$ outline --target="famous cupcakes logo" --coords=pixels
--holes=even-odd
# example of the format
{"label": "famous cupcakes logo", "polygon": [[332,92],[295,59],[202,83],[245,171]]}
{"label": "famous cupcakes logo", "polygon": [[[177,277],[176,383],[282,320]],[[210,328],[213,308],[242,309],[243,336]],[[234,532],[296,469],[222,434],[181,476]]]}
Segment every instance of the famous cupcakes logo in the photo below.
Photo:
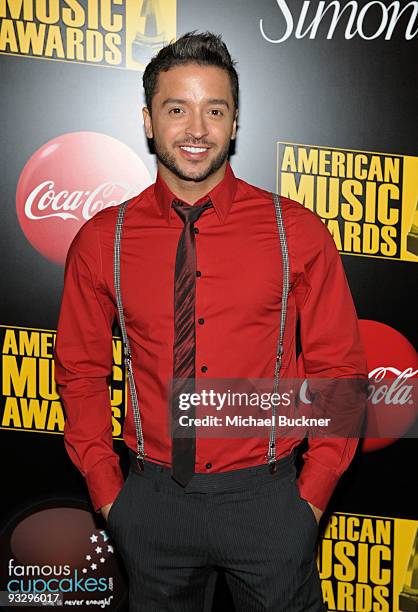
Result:
{"label": "famous cupcakes logo", "polygon": [[19,178],[16,195],[17,218],[27,239],[37,251],[53,262],[63,264],[70,244],[77,232],[84,223],[102,209],[119,204],[145,189],[151,182],[151,177],[143,161],[127,145],[108,135],[92,132],[76,132],[61,135],[47,142],[32,155],[24,167]]}
{"label": "famous cupcakes logo", "polygon": [[121,569],[115,546],[106,531],[95,524],[94,516],[86,510],[64,503],[52,501],[25,509],[19,516],[13,517],[0,534],[0,570],[2,598],[1,605],[7,606],[44,605],[70,605],[118,609],[126,597],[126,581]]}

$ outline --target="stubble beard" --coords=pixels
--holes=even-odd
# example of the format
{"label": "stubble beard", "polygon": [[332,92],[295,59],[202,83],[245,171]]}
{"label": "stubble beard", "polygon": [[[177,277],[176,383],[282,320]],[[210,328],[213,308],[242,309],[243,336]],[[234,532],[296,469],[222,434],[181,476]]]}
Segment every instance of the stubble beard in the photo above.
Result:
{"label": "stubble beard", "polygon": [[158,141],[154,137],[154,148],[157,159],[170,171],[176,176],[182,180],[198,182],[202,182],[217,171],[224,163],[228,157],[230,142],[227,142],[223,149],[219,153],[210,163],[206,169],[202,170],[200,174],[187,174],[183,172],[176,162],[175,156],[159,145]]}

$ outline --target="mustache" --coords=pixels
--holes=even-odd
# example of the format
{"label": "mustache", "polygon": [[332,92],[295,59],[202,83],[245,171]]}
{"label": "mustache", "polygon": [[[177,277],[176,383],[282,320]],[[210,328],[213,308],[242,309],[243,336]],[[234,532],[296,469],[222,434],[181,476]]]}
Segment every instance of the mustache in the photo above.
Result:
{"label": "mustache", "polygon": [[180,142],[177,146],[192,146],[190,145],[199,146],[211,146],[214,144],[204,139],[202,140],[189,140]]}

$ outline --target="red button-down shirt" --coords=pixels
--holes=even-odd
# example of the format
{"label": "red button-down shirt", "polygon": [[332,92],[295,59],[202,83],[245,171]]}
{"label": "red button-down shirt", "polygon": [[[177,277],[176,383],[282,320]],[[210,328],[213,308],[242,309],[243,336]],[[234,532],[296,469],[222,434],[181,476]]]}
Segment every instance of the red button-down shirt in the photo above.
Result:
{"label": "red button-down shirt", "polygon": [[[282,261],[272,194],[236,178],[228,162],[223,180],[195,204],[201,204],[209,195],[214,205],[197,220],[196,251],[197,266],[195,314],[205,322],[196,326],[196,377],[225,378],[273,378],[280,318],[282,286]],[[113,251],[117,205],[100,211],[80,228],[67,254],[62,300],[55,347],[55,378],[66,414],[64,443],[70,458],[86,479],[94,510],[114,501],[124,482],[118,456],[113,449],[111,411],[107,378],[112,369],[112,324],[117,311],[113,280]],[[147,460],[171,466],[167,381],[173,376],[174,275],[176,248],[184,224],[170,205],[176,197],[158,174],[156,182],[131,201],[125,213],[121,261],[121,285],[127,331],[130,340]],[[282,197],[283,216],[289,251],[291,274],[281,376],[293,378],[301,374],[296,361],[296,324],[299,317],[304,373],[310,377],[367,377],[367,367],[355,310],[339,253],[327,228],[316,215],[297,202]],[[310,439],[298,483],[301,496],[323,510],[339,478],[350,463],[358,443],[356,439]],[[264,464],[269,438],[196,438],[196,473],[219,472]],[[122,435],[128,447],[136,451],[136,436],[130,397]],[[285,437],[277,441],[277,457],[287,455],[299,441]]]}

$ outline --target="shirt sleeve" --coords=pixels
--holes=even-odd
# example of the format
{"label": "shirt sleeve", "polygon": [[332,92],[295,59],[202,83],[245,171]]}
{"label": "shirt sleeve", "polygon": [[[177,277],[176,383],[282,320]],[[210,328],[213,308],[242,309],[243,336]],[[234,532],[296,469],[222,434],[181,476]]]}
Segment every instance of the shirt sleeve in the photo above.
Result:
{"label": "shirt sleeve", "polygon": [[97,513],[104,504],[113,502],[122,486],[124,481],[117,453],[113,451],[112,418],[109,390],[109,385],[113,362],[112,345],[112,327],[115,314],[115,305],[101,282],[101,257],[99,236],[94,217],[82,226],[70,246],[66,259],[63,290],[54,352],[55,380],[62,402],[66,418],[64,429],[64,444],[71,460],[85,478],[94,509]]}
{"label": "shirt sleeve", "polygon": [[[300,335],[304,374],[308,378],[341,378],[364,379],[363,391],[358,394],[358,387],[354,389],[357,417],[361,423],[366,407],[366,389],[368,374],[365,352],[360,337],[357,315],[339,252],[329,231],[320,219],[310,211],[304,208],[304,220],[296,230],[303,239],[297,242],[301,245],[299,254],[300,278],[295,291],[296,304],[300,323]],[[338,481],[353,459],[358,443],[358,437],[308,438],[308,450],[303,454],[304,464],[298,479],[299,494],[313,505],[324,511]]]}

